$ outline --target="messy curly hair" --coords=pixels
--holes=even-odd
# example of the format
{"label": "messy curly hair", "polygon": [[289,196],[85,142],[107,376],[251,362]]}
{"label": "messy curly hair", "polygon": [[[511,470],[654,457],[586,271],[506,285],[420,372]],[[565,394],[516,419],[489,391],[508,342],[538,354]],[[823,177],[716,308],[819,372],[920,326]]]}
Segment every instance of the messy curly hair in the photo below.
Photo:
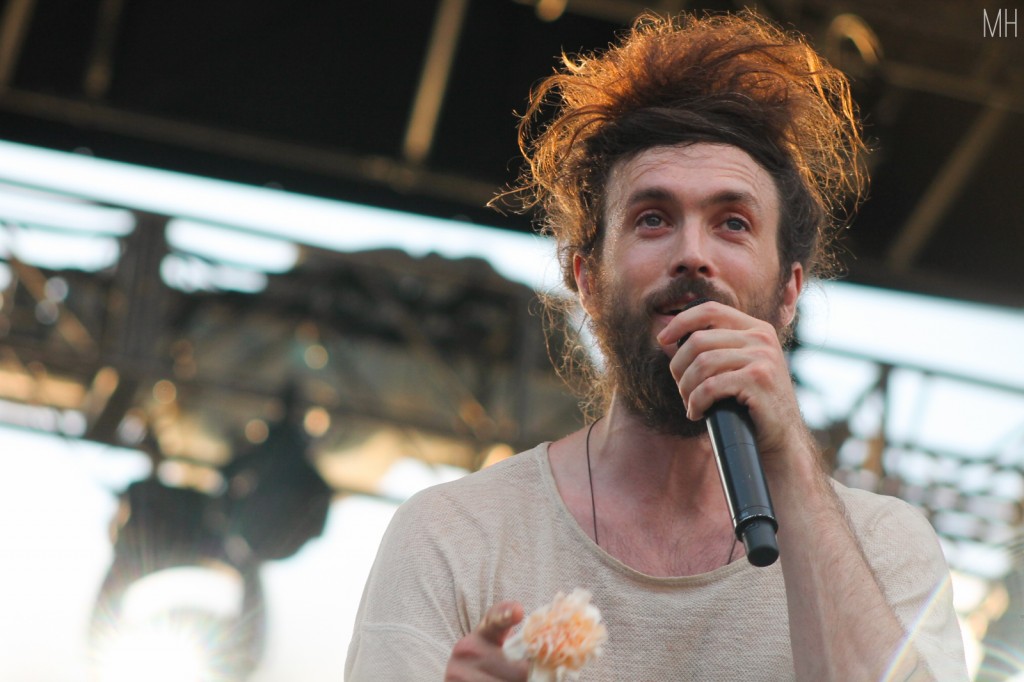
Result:
{"label": "messy curly hair", "polygon": [[[800,35],[785,32],[754,13],[746,11],[739,14],[666,17],[645,13],[605,52],[562,57],[562,67],[535,86],[519,126],[519,144],[526,163],[517,184],[499,198],[527,211],[535,208],[541,232],[555,237],[563,282],[572,292],[577,289],[572,266],[574,255],[581,255],[593,272],[599,271],[606,184],[613,166],[653,147],[705,143],[728,144],[744,150],[770,174],[779,193],[780,219],[778,246],[781,274],[789,275],[789,264],[800,262],[809,278],[831,275],[836,263],[832,247],[835,236],[866,192],[865,149],[846,77],[823,60]],[[580,348],[570,346],[555,363],[563,377],[583,398],[587,413],[606,406],[610,391]],[[549,322],[566,319],[556,296],[548,299]]]}
{"label": "messy curly hair", "polygon": [[801,263],[809,276],[829,274],[835,261],[827,247],[864,193],[863,146],[846,76],[828,64],[798,35],[787,33],[747,10],[737,15],[683,15],[673,18],[644,13],[618,41],[601,54],[563,55],[563,67],[537,85],[519,127],[519,145],[527,164],[518,183],[504,197],[517,199],[525,209],[539,208],[540,230],[556,237],[564,284],[575,291],[571,260],[575,254],[594,259],[602,236],[605,185],[613,165],[652,147],[706,142],[733,145],[744,150],[770,173],[779,192],[781,211],[779,247],[780,264]]}

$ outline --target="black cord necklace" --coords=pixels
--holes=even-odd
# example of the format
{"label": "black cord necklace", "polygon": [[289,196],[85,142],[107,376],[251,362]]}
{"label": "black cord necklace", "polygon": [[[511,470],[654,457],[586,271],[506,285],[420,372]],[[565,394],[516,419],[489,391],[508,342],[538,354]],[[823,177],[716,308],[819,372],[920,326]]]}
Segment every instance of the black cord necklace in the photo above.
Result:
{"label": "black cord necklace", "polygon": [[590,451],[590,440],[591,432],[599,419],[592,422],[587,432],[586,441],[586,454],[590,492],[592,507],[593,529],[595,544],[599,545],[596,514],[596,505],[592,473]]}
{"label": "black cord necklace", "polygon": [[[590,491],[592,511],[593,528],[594,542],[599,546],[598,532],[596,512],[596,500],[594,490],[590,450],[590,437],[595,425],[602,418],[599,418],[590,424],[586,437],[586,456],[588,472],[588,478]],[[730,546],[730,552],[724,565],[731,563],[735,550],[736,542],[735,537]]]}

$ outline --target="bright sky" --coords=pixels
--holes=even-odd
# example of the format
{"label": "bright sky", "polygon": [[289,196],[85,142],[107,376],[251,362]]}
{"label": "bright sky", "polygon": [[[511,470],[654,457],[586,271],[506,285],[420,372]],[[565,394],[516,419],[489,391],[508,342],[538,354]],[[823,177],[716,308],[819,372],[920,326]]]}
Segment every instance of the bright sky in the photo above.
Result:
{"label": "bright sky", "polygon": [[[0,219],[63,229],[0,229],[0,256],[12,253],[38,266],[94,269],[112,264],[118,256],[116,237],[134,229],[131,213],[23,192],[24,186],[174,216],[168,236],[172,246],[225,264],[207,278],[258,292],[267,274],[287,270],[295,261],[297,243],[350,252],[393,247],[420,256],[433,252],[452,258],[485,257],[504,276],[544,291],[559,286],[551,243],[539,237],[177,174],[0,142]],[[815,285],[804,297],[800,333],[805,348],[793,362],[812,400],[804,406],[811,422],[847,414],[855,397],[875,378],[869,362],[834,357],[831,349],[1014,386],[1017,392],[997,391],[909,371],[894,376],[891,435],[976,458],[1011,457],[1024,462],[1024,365],[1019,359],[1024,343],[1024,316],[1020,311],[910,295],[840,283]],[[0,478],[0,560],[5,576],[0,588],[0,679],[81,679],[82,632],[96,589],[111,557],[106,531],[114,506],[114,493],[147,473],[146,462],[137,454],[0,426],[0,452],[6,474]],[[268,565],[264,573],[270,609],[270,646],[257,682],[283,679],[338,680],[362,583],[393,507],[383,503],[351,498],[334,505],[325,533],[292,559]],[[410,460],[385,481],[390,494],[407,494],[440,479]],[[183,282],[194,275],[187,261],[165,261],[164,280]],[[931,477],[928,461],[907,472]],[[867,432],[878,419],[866,411],[862,421]],[[0,263],[0,287],[11,273]],[[1009,480],[1005,488],[1012,494],[1021,483]]]}

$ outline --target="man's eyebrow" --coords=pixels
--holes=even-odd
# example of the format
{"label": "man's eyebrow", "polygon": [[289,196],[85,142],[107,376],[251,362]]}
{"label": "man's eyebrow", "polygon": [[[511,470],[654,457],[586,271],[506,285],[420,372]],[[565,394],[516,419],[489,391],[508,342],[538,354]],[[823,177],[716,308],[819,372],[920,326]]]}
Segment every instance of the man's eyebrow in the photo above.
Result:
{"label": "man's eyebrow", "polygon": [[[729,204],[744,204],[759,209],[763,206],[757,196],[749,191],[729,189],[717,192],[701,201],[700,208],[706,208],[710,206]],[[670,201],[674,200],[673,194],[665,188],[653,186],[641,188],[630,194],[626,203],[627,208],[648,201]]]}
{"label": "man's eyebrow", "polygon": [[744,204],[750,206],[755,209],[761,209],[761,203],[757,196],[753,193],[741,190],[723,190],[712,195],[703,200],[700,205],[703,208],[710,206],[726,204]]}
{"label": "man's eyebrow", "polygon": [[672,195],[668,190],[661,187],[653,186],[639,189],[630,194],[626,203],[626,207],[631,207],[637,204],[652,200],[657,201],[665,201],[673,199]]}

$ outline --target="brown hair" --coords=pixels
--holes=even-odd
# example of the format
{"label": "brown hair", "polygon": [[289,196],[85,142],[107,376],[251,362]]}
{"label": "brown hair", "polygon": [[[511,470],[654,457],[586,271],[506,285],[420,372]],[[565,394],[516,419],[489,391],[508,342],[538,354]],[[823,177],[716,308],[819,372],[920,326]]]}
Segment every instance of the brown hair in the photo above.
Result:
{"label": "brown hair", "polygon": [[[826,248],[849,214],[844,208],[859,201],[867,181],[861,163],[863,147],[846,76],[823,61],[803,38],[782,31],[750,11],[735,15],[682,16],[671,18],[642,14],[626,34],[602,54],[563,56],[563,68],[540,83],[531,94],[530,105],[519,126],[520,148],[528,164],[518,184],[504,196],[517,198],[525,208],[540,207],[541,230],[556,237],[564,282],[573,290],[572,257],[577,253],[592,258],[600,240],[605,182],[613,164],[651,147],[702,142],[730,144],[745,150],[774,177],[782,208],[779,245],[781,264],[802,263],[809,276],[827,273],[834,262]],[[554,114],[549,123],[538,124],[548,113]]]}
{"label": "brown hair", "polygon": [[[789,273],[789,264],[800,262],[808,276],[829,274],[835,262],[830,249],[832,240],[864,193],[863,146],[847,80],[841,72],[824,62],[800,35],[786,33],[750,11],[734,15],[683,15],[673,18],[642,14],[629,31],[602,53],[562,57],[563,66],[533,90],[528,108],[519,125],[519,144],[527,165],[517,184],[500,198],[519,202],[524,209],[538,208],[541,231],[555,236],[564,284],[575,291],[572,257],[579,253],[596,269],[602,230],[605,185],[613,165],[652,147],[705,142],[735,145],[748,153],[774,177],[781,208],[778,248],[783,272]],[[564,358],[562,373],[570,376],[583,359],[578,349]],[[593,390],[585,376],[575,388]]]}

